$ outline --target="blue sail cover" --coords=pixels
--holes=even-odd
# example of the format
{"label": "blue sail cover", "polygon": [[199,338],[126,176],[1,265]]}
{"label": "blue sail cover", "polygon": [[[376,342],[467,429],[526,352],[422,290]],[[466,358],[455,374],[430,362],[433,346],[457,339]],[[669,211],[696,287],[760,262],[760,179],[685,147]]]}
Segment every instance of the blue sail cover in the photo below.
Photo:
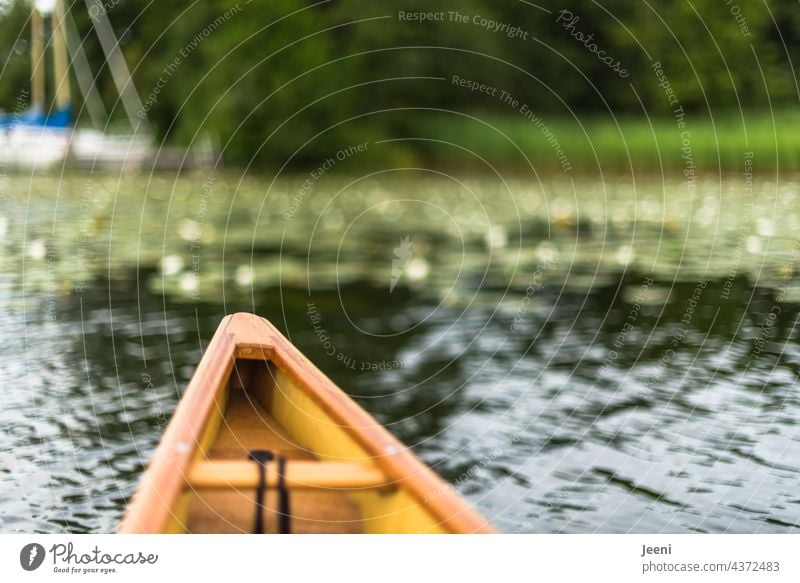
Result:
{"label": "blue sail cover", "polygon": [[0,129],[10,129],[15,127],[38,128],[64,129],[71,127],[72,121],[71,106],[61,109],[48,114],[37,108],[31,108],[20,114],[4,114],[0,113]]}

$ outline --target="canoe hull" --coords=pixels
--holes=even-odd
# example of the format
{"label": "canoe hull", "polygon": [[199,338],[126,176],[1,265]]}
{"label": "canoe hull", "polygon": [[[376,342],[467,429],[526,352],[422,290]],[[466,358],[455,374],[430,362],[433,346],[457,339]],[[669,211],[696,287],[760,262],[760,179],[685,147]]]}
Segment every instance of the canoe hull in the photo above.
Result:
{"label": "canoe hull", "polygon": [[[225,318],[209,346],[162,439],[118,530],[127,533],[192,532],[252,532],[258,465],[248,461],[248,453],[256,448],[274,451],[287,458],[284,478],[290,490],[292,532],[437,533],[492,533],[492,527],[431,470],[324,375],[266,320],[250,314],[235,314]],[[276,532],[278,516],[277,497],[271,487],[278,482],[277,469],[273,463],[266,468],[266,532]]]}

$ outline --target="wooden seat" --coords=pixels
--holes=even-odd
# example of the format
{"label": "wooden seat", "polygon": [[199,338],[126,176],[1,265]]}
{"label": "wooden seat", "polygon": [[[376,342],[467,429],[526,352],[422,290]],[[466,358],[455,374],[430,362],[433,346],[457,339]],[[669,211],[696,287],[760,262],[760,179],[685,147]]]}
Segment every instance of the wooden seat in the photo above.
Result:
{"label": "wooden seat", "polygon": [[[386,477],[378,468],[356,463],[322,462],[294,442],[286,431],[252,394],[240,388],[233,388],[230,392],[219,431],[205,459],[196,461],[188,473],[187,486],[190,496],[187,531],[194,533],[250,533],[253,529],[256,509],[255,492],[258,482],[258,466],[248,459],[249,452],[256,449],[270,450],[287,458],[286,480],[290,491],[292,532],[301,534],[324,533],[362,533],[362,518],[358,507],[341,488],[386,486]],[[267,466],[267,491],[264,510],[265,532],[277,532],[277,467],[274,463]]]}
{"label": "wooden seat", "polygon": [[[392,487],[384,473],[374,465],[348,462],[296,461],[287,461],[285,476],[286,486],[291,489],[354,489]],[[188,478],[188,485],[193,488],[223,489],[234,488],[255,488],[258,484],[259,476],[257,464],[251,461],[201,461],[194,464]],[[278,474],[276,464],[268,464],[266,471],[266,487],[275,488],[278,482]]]}

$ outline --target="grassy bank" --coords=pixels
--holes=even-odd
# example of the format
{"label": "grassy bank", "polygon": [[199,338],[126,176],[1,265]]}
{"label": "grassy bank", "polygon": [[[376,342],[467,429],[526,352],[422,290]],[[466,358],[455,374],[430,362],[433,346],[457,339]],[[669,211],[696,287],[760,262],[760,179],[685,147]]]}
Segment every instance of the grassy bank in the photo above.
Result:
{"label": "grassy bank", "polygon": [[[800,112],[782,110],[771,115],[768,111],[752,113],[728,113],[712,118],[689,114],[684,118],[685,126],[680,128],[677,119],[633,117],[572,119],[543,115],[532,120],[521,115],[499,117],[475,115],[481,122],[459,116],[440,117],[419,126],[418,134],[450,142],[477,153],[492,163],[500,165],[526,165],[522,152],[538,167],[552,167],[593,168],[600,164],[604,167],[664,168],[682,170],[688,168],[737,170],[745,167],[745,153],[752,152],[753,168],[790,170],[800,168]],[[470,157],[463,150],[444,144],[430,144],[428,153],[440,162],[463,163]]]}

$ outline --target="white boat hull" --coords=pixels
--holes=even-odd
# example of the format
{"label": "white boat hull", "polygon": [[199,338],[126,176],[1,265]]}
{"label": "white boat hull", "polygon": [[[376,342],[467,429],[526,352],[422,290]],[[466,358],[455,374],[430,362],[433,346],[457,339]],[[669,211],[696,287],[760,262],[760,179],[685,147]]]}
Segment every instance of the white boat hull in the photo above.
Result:
{"label": "white boat hull", "polygon": [[148,137],[133,135],[107,135],[97,130],[20,126],[4,131],[0,130],[0,167],[11,167],[44,170],[66,163],[96,167],[122,169],[140,167],[153,158],[153,147]]}
{"label": "white boat hull", "polygon": [[8,167],[20,167],[38,169],[47,169],[64,162],[69,152],[72,133],[72,129],[18,126],[6,131],[0,130],[0,163]]}
{"label": "white boat hull", "polygon": [[152,143],[148,137],[136,135],[108,135],[96,130],[78,130],[74,132],[69,155],[71,160],[82,166],[110,167],[123,169],[140,167],[147,161],[152,159],[153,153]]}

